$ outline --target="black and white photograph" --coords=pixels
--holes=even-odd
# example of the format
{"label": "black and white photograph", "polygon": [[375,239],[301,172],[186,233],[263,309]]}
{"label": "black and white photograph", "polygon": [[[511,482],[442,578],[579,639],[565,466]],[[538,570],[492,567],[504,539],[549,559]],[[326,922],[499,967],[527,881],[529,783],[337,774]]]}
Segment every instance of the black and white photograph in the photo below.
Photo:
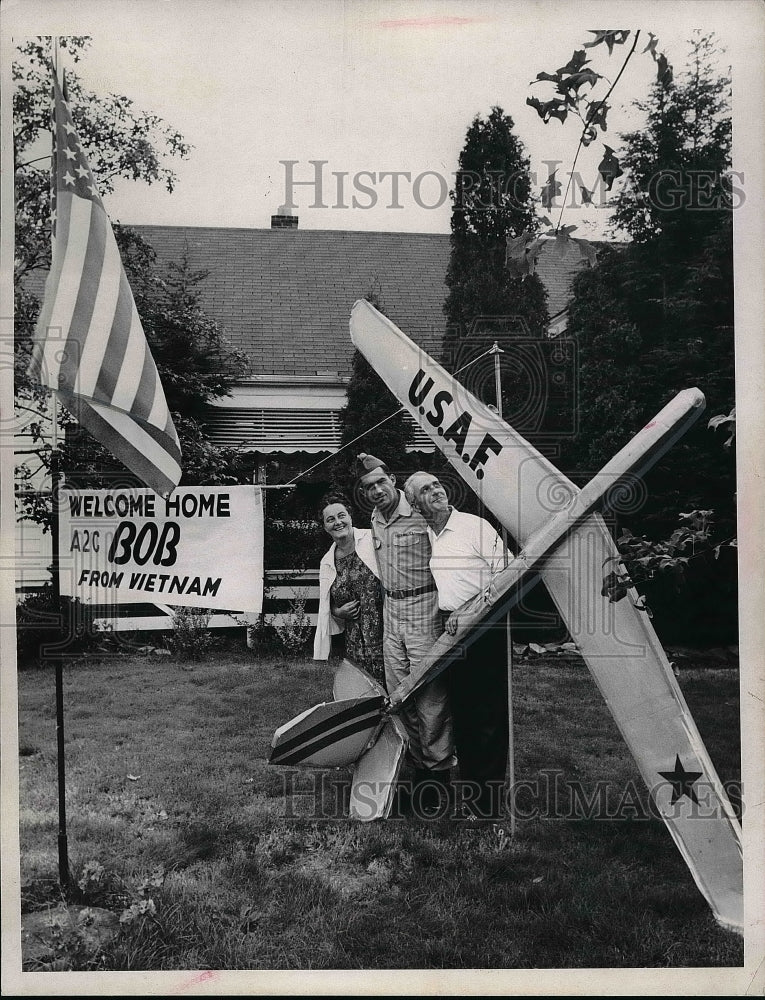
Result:
{"label": "black and white photograph", "polygon": [[551,0],[164,0],[7,0],[0,11],[2,168],[1,205],[0,693],[2,697],[2,975],[4,995],[758,995],[763,992],[765,701],[764,289],[765,7],[756,0],[568,3]]}

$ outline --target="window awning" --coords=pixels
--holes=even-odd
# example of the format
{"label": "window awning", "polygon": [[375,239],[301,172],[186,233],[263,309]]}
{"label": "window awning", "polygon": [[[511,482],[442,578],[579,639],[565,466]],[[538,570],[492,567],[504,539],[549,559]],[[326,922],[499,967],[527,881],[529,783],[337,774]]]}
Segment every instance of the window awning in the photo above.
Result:
{"label": "window awning", "polygon": [[[338,409],[270,409],[226,407],[216,407],[206,421],[206,429],[210,442],[219,447],[234,447],[265,454],[305,452],[311,454],[337,451],[340,447],[341,429]],[[415,437],[408,451],[432,452],[435,446],[419,427],[415,425]]]}

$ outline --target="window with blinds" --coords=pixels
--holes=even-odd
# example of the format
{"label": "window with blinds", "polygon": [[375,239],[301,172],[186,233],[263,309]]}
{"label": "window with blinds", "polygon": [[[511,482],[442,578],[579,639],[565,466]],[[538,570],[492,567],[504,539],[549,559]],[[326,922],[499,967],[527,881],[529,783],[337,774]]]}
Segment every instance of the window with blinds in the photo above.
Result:
{"label": "window with blinds", "polygon": [[[303,452],[311,453],[336,452],[340,446],[341,430],[338,411],[331,409],[267,409],[220,407],[213,410],[205,424],[210,442],[218,447],[236,447],[265,454]],[[430,452],[435,446],[416,424],[414,439],[408,450]]]}

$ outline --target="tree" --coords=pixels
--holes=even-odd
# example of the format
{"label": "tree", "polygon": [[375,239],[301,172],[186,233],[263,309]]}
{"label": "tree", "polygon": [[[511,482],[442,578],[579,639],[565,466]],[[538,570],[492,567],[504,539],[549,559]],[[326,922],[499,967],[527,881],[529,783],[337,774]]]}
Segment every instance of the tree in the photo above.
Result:
{"label": "tree", "polygon": [[[713,74],[714,43],[707,37],[696,36],[691,43],[690,70],[668,85],[655,84],[649,103],[641,105],[647,113],[647,128],[624,135],[623,159],[630,181],[618,195],[614,223],[634,237],[628,246],[602,254],[597,268],[576,277],[568,331],[577,338],[579,348],[581,421],[577,439],[564,450],[573,472],[598,469],[640,424],[685,386],[697,385],[704,391],[711,414],[732,408],[734,389],[732,228],[732,202],[727,193],[731,126],[728,105],[729,78]],[[678,509],[715,507],[720,518],[732,525],[734,460],[723,462],[713,440],[700,423],[650,474],[651,495],[639,517],[650,520],[652,530],[672,528]],[[668,207],[657,184],[660,177],[671,177],[674,207]],[[700,178],[709,178],[705,190],[717,192],[709,205],[699,204]]]}
{"label": "tree", "polygon": [[[465,144],[460,154],[452,200],[450,259],[446,277],[448,292],[444,306],[447,324],[443,355],[445,365],[453,372],[460,371],[460,381],[486,401],[494,403],[493,359],[488,358],[475,362],[496,340],[507,348],[502,359],[502,386],[504,413],[512,413],[519,397],[528,391],[519,343],[543,339],[547,325],[546,292],[537,275],[525,273],[507,254],[508,241],[531,233],[535,217],[528,160],[520,140],[515,136],[513,119],[495,105],[486,119],[476,116],[467,131]],[[520,423],[518,429],[528,433],[533,429]]]}
{"label": "tree", "polygon": [[661,236],[663,250],[673,249],[684,261],[689,245],[718,227],[730,216],[732,190],[728,174],[731,164],[730,78],[715,67],[718,54],[713,36],[696,32],[690,41],[689,68],[678,81],[655,81],[647,100],[634,102],[645,117],[645,127],[622,136],[625,147],[620,160],[629,178],[615,198],[613,217],[614,228],[626,230],[634,243],[643,243]]}
{"label": "tree", "polygon": [[[51,38],[38,38],[18,45],[13,66],[13,130],[15,161],[16,225],[16,252],[15,275],[17,282],[34,269],[48,266],[50,259],[50,216],[49,159],[51,64]],[[84,88],[75,72],[67,71],[66,78],[73,121],[102,195],[110,193],[119,178],[164,183],[168,191],[174,190],[176,176],[167,161],[173,157],[187,158],[191,148],[179,133],[157,116],[137,109],[128,97],[111,94],[101,96]],[[85,36],[65,36],[59,40],[71,63],[78,63],[92,41]],[[45,155],[30,156],[30,152],[45,146]]]}
{"label": "tree", "polygon": [[544,303],[544,291],[538,279],[522,280],[521,275],[505,267],[507,237],[517,237],[531,228],[534,220],[529,163],[519,139],[513,134],[513,119],[495,105],[485,120],[476,115],[467,131],[465,144],[460,154],[455,186],[452,193],[451,250],[446,279],[449,290],[444,307],[448,322],[456,338],[466,337],[480,316],[523,316],[532,331],[542,334],[547,318]]}
{"label": "tree", "polygon": [[[197,286],[206,273],[191,271],[186,260],[159,269],[154,250],[130,228],[115,225],[115,233],[124,266],[181,442],[185,485],[230,481],[236,456],[231,450],[218,450],[206,442],[202,424],[208,402],[228,394],[246,359],[228,347],[223,331],[199,307]],[[50,264],[50,214],[49,155],[29,158],[29,152],[49,134],[50,108],[50,39],[40,39],[20,45],[14,69],[14,132],[17,200],[15,297],[16,383],[17,410],[27,430],[27,446],[21,448],[16,480],[21,487],[32,485],[37,474],[48,465],[50,448],[46,432],[47,391],[26,376],[32,335],[39,306],[37,272]],[[171,157],[188,155],[189,149],[182,136],[155,116],[138,111],[128,98],[113,94],[102,98],[83,88],[75,73],[66,73],[71,113],[101,191],[109,193],[118,177],[164,183],[171,192],[176,178],[166,161]],[[62,450],[69,481],[85,486],[105,485],[116,476],[126,482],[135,480],[67,416],[61,417],[68,434]],[[46,501],[33,493],[22,492],[22,515],[47,525],[50,515]],[[61,44],[75,64],[90,43],[87,38],[63,38]]]}
{"label": "tree", "polygon": [[[350,380],[346,391],[347,401],[339,414],[341,429],[341,450],[333,466],[333,474],[340,484],[349,484],[353,480],[356,455],[360,452],[367,452],[381,458],[395,472],[400,473],[407,468],[408,462],[406,447],[413,440],[413,426],[406,418],[397,399],[359,351],[355,350],[352,359]],[[379,311],[386,314],[380,287],[375,285],[364,296]]]}
{"label": "tree", "polygon": [[[632,241],[624,247],[601,251],[597,267],[576,276],[569,314],[569,333],[578,339],[580,422],[576,439],[563,443],[562,462],[573,478],[587,479],[680,389],[697,385],[705,394],[709,414],[728,413],[734,403],[732,215],[733,201],[729,179],[731,138],[728,77],[715,69],[718,53],[713,39],[697,34],[691,41],[688,71],[653,87],[648,101],[640,105],[646,115],[646,128],[624,135],[621,159],[629,180],[617,196],[613,225],[628,233]],[[723,453],[703,419],[652,469],[634,503],[618,516],[623,527],[669,541],[655,543],[660,562],[672,548],[674,582],[685,573],[685,556],[674,558],[677,539],[692,547],[677,525],[678,519],[704,515],[704,552],[691,565],[697,579],[705,578],[693,602],[665,604],[672,596],[665,593],[656,603],[674,609],[667,618],[697,629],[713,620],[719,636],[735,634],[735,558],[719,559],[720,544],[735,534],[735,460],[732,447]],[[645,560],[642,543],[628,543]],[[699,569],[703,557],[710,565]],[[688,617],[691,603],[697,611]]]}
{"label": "tree", "polygon": [[577,434],[573,441],[562,443],[565,472],[587,478],[603,466],[641,424],[642,401],[634,389],[641,376],[641,367],[644,362],[642,337],[624,302],[616,292],[625,254],[621,249],[602,247],[596,268],[581,272],[574,281],[573,296],[569,306],[568,334],[576,340],[579,360]]}
{"label": "tree", "polygon": [[456,251],[472,242],[492,249],[503,248],[507,235],[515,236],[527,230],[534,221],[529,163],[522,144],[513,132],[514,122],[500,107],[494,106],[486,119],[476,115],[468,129],[464,146],[460,153],[452,200],[453,210],[451,225],[454,246]]}

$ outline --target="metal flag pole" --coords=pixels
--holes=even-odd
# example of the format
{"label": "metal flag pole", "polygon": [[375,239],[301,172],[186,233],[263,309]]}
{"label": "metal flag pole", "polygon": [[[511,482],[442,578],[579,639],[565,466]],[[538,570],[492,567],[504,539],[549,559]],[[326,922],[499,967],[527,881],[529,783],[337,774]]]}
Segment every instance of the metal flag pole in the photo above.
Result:
{"label": "metal flag pole", "polygon": [[[66,820],[65,739],[64,726],[63,668],[60,638],[49,658],[53,661],[55,677],[57,756],[58,808],[59,825],[58,830],[58,865],[60,886],[66,892],[70,885],[70,877]],[[52,575],[54,610],[56,620],[61,622],[62,632],[69,622],[61,609],[59,543],[59,492],[61,480],[58,446],[57,421],[58,417],[57,394],[52,392],[52,444],[50,468],[51,480],[51,515]]]}
{"label": "metal flag pole", "polygon": [[[51,480],[51,534],[52,556],[52,583],[55,621],[60,623],[62,633],[46,658],[53,662],[55,679],[58,809],[58,862],[59,880],[62,890],[67,893],[70,886],[67,828],[63,675],[63,661],[61,649],[64,631],[68,624],[68,619],[63,614],[61,603],[59,545],[59,492],[61,484],[61,475],[58,445],[58,396],[54,390],[51,394],[52,401],[51,414],[52,419],[50,472]],[[52,41],[53,72],[57,77],[59,70],[59,39],[55,36]],[[51,171],[51,202],[55,196],[55,124],[54,120],[53,145]],[[51,229],[51,247],[55,240],[53,223]]]}
{"label": "metal flag pole", "polygon": [[[514,800],[515,769],[514,756],[514,734],[512,676],[513,670],[513,655],[510,613],[508,610],[505,619],[508,696],[508,760],[506,772],[506,800],[509,814],[510,832],[511,837],[515,835],[516,823]],[[503,415],[500,370],[500,356],[504,352],[495,341],[490,353],[494,358],[495,392],[497,412],[501,419]],[[503,546],[503,566],[507,567],[509,563],[507,528],[501,526],[501,535]]]}

